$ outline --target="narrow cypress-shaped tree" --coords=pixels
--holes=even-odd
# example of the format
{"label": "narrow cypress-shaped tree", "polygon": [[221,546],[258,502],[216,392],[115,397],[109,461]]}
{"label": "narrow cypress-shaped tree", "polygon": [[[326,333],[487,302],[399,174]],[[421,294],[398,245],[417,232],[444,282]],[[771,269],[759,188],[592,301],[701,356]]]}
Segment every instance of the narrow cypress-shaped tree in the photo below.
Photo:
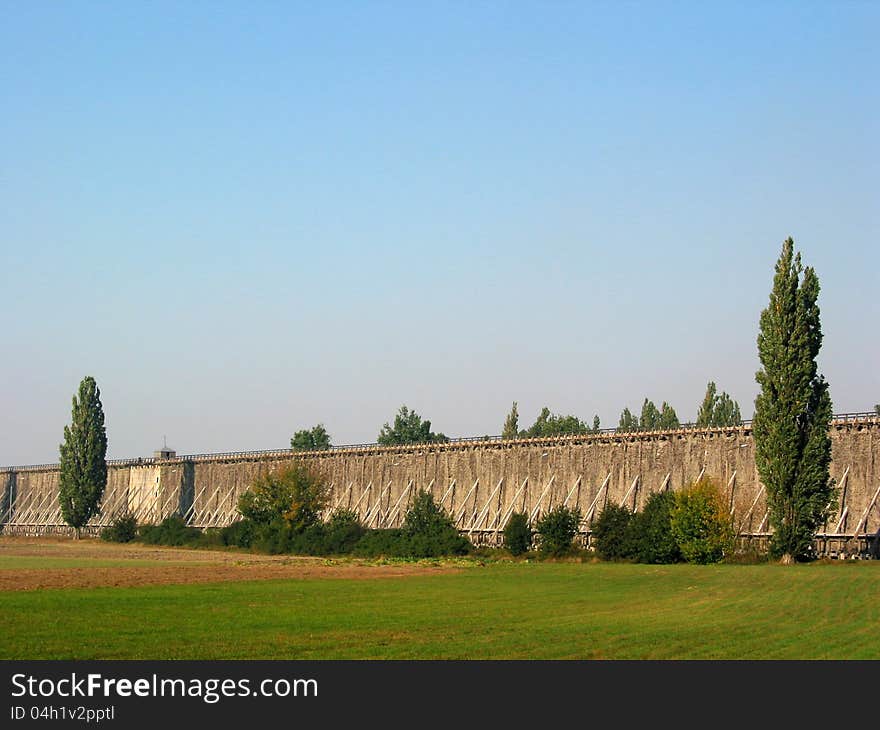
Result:
{"label": "narrow cypress-shaped tree", "polygon": [[707,385],[706,394],[698,412],[696,426],[703,427],[736,426],[741,424],[741,415],[738,403],[725,392],[718,396],[716,385],[712,380]]}
{"label": "narrow cypress-shaped tree", "polygon": [[639,430],[639,419],[631,413],[627,406],[622,412],[619,420],[618,431],[626,432],[637,431]]}
{"label": "narrow cypress-shaped tree", "polygon": [[717,399],[714,416],[713,426],[736,426],[741,425],[742,420],[740,410],[738,403],[734,400],[724,391]]}
{"label": "narrow cypress-shaped tree", "polygon": [[73,397],[71,425],[64,428],[64,441],[60,446],[59,500],[64,521],[75,529],[75,536],[79,538],[81,529],[94,515],[99,514],[99,506],[107,482],[107,470],[105,458],[107,443],[100,392],[93,377],[87,376],[80,383],[78,395]]}
{"label": "narrow cypress-shaped tree", "polygon": [[518,421],[518,405],[516,401],[514,401],[510,412],[506,418],[503,426],[502,435],[502,439],[514,439],[519,436]]}
{"label": "narrow cypress-shaped tree", "polygon": [[778,260],[768,307],[761,314],[757,343],[761,368],[755,376],[761,390],[756,399],[753,426],[757,468],[766,489],[772,535],[771,550],[776,557],[787,556],[801,560],[811,557],[813,538],[818,528],[830,515],[835,489],[830,477],[831,445],[829,434],[832,406],[827,382],[818,374],[816,360],[822,341],[818,304],[819,282],[813,267],[802,268],[800,254],[794,254],[794,241],[788,237]]}
{"label": "narrow cypress-shaped tree", "polygon": [[660,412],[654,403],[647,398],[645,398],[642,408],[639,423],[640,430],[645,431],[654,430],[660,428]]}
{"label": "narrow cypress-shaped tree", "polygon": [[713,381],[709,381],[704,399],[700,407],[697,415],[696,424],[699,427],[709,427],[714,425],[714,413],[716,402],[716,385]]}
{"label": "narrow cypress-shaped tree", "polygon": [[680,428],[680,422],[674,409],[669,404],[664,401],[662,404],[658,420],[658,428],[667,430],[671,430]]}

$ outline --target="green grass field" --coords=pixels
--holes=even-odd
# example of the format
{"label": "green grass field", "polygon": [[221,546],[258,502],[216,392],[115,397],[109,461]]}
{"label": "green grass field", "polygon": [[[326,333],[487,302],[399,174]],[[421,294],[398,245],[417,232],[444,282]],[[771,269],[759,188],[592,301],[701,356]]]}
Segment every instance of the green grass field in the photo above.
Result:
{"label": "green grass field", "polygon": [[557,658],[644,659],[880,659],[880,563],[845,564],[726,566],[501,563],[467,568],[457,573],[388,579],[355,580],[312,579],[121,588],[59,589],[0,593],[3,629],[0,633],[0,659],[340,659],[344,658],[437,659]]}

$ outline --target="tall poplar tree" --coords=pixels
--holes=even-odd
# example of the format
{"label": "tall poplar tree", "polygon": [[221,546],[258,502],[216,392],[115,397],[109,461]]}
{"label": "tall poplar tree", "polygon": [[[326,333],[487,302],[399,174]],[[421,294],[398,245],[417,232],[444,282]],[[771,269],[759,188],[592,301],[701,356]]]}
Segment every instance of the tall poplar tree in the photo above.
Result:
{"label": "tall poplar tree", "polygon": [[517,402],[514,401],[510,412],[506,418],[503,426],[502,435],[502,439],[514,439],[519,436],[518,421],[518,409]]}
{"label": "tall poplar tree", "polygon": [[741,415],[738,403],[725,392],[718,396],[716,384],[710,380],[707,386],[707,390],[697,415],[696,426],[703,427],[736,426],[741,424]]}
{"label": "tall poplar tree", "polygon": [[71,424],[64,427],[64,441],[60,446],[59,502],[64,520],[74,529],[77,538],[89,519],[100,512],[99,506],[107,481],[106,451],[107,443],[100,392],[93,377],[87,376],[80,383],[78,395],[73,397]]}
{"label": "tall poplar tree", "polygon": [[812,540],[820,525],[829,517],[836,490],[830,478],[831,444],[829,433],[832,411],[828,384],[818,372],[816,359],[823,341],[818,306],[819,281],[812,267],[803,268],[799,252],[795,255],[793,239],[787,238],[778,259],[768,307],[761,314],[757,342],[761,369],[755,375],[761,390],[755,401],[755,414],[752,426],[755,443],[757,468],[766,489],[770,523],[773,528],[771,551],[776,557],[787,556],[802,560],[812,556]]}
{"label": "tall poplar tree", "polygon": [[706,394],[697,414],[696,425],[699,427],[709,427],[714,425],[714,412],[717,398],[716,393],[716,384],[711,380],[707,386]]}

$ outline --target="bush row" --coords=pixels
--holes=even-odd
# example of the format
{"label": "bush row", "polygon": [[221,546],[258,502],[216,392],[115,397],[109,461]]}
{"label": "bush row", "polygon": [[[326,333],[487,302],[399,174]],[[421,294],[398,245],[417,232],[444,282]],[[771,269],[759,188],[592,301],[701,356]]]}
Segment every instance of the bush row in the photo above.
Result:
{"label": "bush row", "polygon": [[473,547],[469,541],[458,533],[451,519],[435,502],[429,492],[419,492],[405,515],[402,528],[392,529],[367,529],[360,522],[356,513],[350,510],[335,510],[325,522],[316,517],[304,524],[289,520],[270,510],[248,516],[226,527],[203,530],[188,526],[180,516],[170,516],[159,524],[137,526],[134,517],[127,514],[119,517],[100,533],[103,540],[118,542],[140,541],[147,544],[173,546],[208,547],[223,546],[238,547],[271,554],[287,553],[319,556],[338,555],[404,557],[420,558],[467,554]]}
{"label": "bush row", "polygon": [[666,492],[650,495],[642,512],[633,513],[624,506],[610,505],[601,512],[594,527],[595,546],[599,557],[605,560],[630,560],[643,563],[672,563],[684,561],[696,563],[709,563],[718,562],[733,552],[735,532],[721,492],[712,480],[704,478],[677,493]]}
{"label": "bush row", "polygon": [[[148,544],[179,546],[232,546],[273,554],[289,553],[320,556],[337,555],[407,557],[431,557],[468,554],[474,546],[458,532],[449,516],[427,491],[417,492],[398,529],[366,529],[354,511],[338,508],[324,521],[320,517],[327,503],[327,487],[319,475],[299,465],[261,476],[241,498],[238,506],[242,519],[226,527],[204,530],[187,526],[181,517],[169,517],[158,525],[137,525],[132,515],[121,516],[101,533],[104,540],[125,542],[136,539]],[[606,560],[628,560],[646,563],[717,562],[731,552],[735,535],[719,488],[706,478],[679,492],[653,494],[641,512],[634,513],[622,506],[610,505],[601,512],[593,529],[597,556]],[[536,547],[542,557],[559,557],[575,552],[574,541],[581,522],[580,509],[556,506],[531,525],[528,514],[513,512],[503,529],[504,547],[515,556],[524,554]]]}

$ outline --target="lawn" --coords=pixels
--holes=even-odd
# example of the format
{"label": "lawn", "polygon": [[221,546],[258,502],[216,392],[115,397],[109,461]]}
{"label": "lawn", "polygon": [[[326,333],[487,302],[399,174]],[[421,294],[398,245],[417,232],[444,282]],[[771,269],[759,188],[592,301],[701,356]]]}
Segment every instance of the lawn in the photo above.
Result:
{"label": "lawn", "polygon": [[454,659],[880,659],[880,562],[853,564],[721,566],[594,564],[503,563],[465,568],[453,573],[370,579],[303,579],[122,587],[51,589],[0,592],[4,628],[0,635],[0,659]]}

